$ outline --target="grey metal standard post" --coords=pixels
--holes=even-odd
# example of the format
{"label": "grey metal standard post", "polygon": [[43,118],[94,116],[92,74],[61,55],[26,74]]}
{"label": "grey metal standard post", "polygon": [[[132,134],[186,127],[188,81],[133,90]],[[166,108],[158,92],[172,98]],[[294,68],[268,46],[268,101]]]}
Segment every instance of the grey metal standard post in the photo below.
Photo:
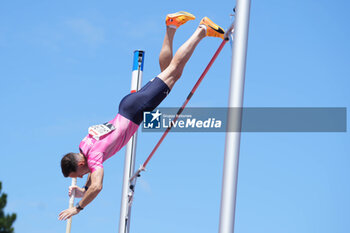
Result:
{"label": "grey metal standard post", "polygon": [[[228,111],[228,122],[226,135],[224,164],[223,175],[221,201],[221,205],[219,227],[219,233],[234,233],[235,209],[236,205],[237,183],[239,157],[242,113],[245,75],[246,63],[247,46],[249,22],[250,8],[250,0],[237,0],[236,7],[236,14],[234,28],[234,36],[232,50],[231,77],[229,92],[229,108],[235,108],[235,111]],[[235,128],[237,131],[233,132]]]}
{"label": "grey metal standard post", "polygon": [[[132,138],[131,138],[126,147],[124,167],[124,173],[122,193],[121,207],[120,214],[119,229],[119,233],[128,233],[130,225],[131,199],[132,199],[134,190],[130,183],[130,178],[133,174],[135,169],[136,146],[137,136],[137,131]],[[141,86],[144,60],[144,51],[136,50],[134,53],[134,58],[132,75],[131,88],[131,93],[139,90]]]}

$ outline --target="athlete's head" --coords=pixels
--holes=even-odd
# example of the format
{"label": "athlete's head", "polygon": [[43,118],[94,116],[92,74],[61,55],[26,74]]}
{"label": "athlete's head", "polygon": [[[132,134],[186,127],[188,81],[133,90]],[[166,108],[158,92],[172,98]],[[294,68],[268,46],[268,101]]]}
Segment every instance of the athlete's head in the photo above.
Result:
{"label": "athlete's head", "polygon": [[83,155],[79,153],[73,153],[71,152],[65,155],[64,155],[61,161],[61,167],[64,177],[71,177],[73,178],[78,177],[82,178],[84,174],[85,176],[89,171],[86,161]]}

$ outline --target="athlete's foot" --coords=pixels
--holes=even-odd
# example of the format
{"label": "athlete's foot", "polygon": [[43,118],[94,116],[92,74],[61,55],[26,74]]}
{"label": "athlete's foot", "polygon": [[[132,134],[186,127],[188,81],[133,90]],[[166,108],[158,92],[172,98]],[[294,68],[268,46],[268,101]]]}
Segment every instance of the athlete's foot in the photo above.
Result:
{"label": "athlete's foot", "polygon": [[166,26],[177,29],[177,28],[185,23],[190,20],[194,20],[195,18],[195,16],[187,12],[183,11],[180,11],[172,14],[168,14],[166,17]]}
{"label": "athlete's foot", "polygon": [[206,28],[206,35],[212,37],[218,37],[222,39],[224,39],[224,37],[225,31],[219,26],[211,21],[208,17],[204,17],[200,22],[200,26],[204,25]]}

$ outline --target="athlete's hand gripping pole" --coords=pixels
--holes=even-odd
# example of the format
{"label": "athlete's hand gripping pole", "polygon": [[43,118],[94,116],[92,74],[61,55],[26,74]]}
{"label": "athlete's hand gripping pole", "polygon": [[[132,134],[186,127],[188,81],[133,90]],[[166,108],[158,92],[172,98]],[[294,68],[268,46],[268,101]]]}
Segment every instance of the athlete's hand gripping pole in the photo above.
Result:
{"label": "athlete's hand gripping pole", "polygon": [[[74,206],[75,192],[75,188],[74,190],[73,188],[72,193],[69,200],[69,208],[72,208]],[[70,233],[71,231],[72,217],[67,220],[66,231],[66,233]],[[76,186],[77,182],[77,178],[72,178],[72,181],[71,186]]]}

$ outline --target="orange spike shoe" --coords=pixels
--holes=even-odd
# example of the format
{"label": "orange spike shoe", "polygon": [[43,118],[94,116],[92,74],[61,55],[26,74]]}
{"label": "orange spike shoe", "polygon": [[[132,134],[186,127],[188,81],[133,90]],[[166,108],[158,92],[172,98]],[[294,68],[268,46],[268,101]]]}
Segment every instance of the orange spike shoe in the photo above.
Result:
{"label": "orange spike shoe", "polygon": [[173,28],[177,28],[185,23],[190,20],[194,20],[195,18],[195,16],[187,12],[183,11],[180,11],[172,14],[168,14],[166,17],[166,26],[173,27]]}
{"label": "orange spike shoe", "polygon": [[212,37],[218,37],[222,39],[224,39],[224,35],[225,31],[219,26],[211,21],[208,17],[204,17],[200,22],[200,25],[205,25],[207,29],[206,31],[206,35]]}

